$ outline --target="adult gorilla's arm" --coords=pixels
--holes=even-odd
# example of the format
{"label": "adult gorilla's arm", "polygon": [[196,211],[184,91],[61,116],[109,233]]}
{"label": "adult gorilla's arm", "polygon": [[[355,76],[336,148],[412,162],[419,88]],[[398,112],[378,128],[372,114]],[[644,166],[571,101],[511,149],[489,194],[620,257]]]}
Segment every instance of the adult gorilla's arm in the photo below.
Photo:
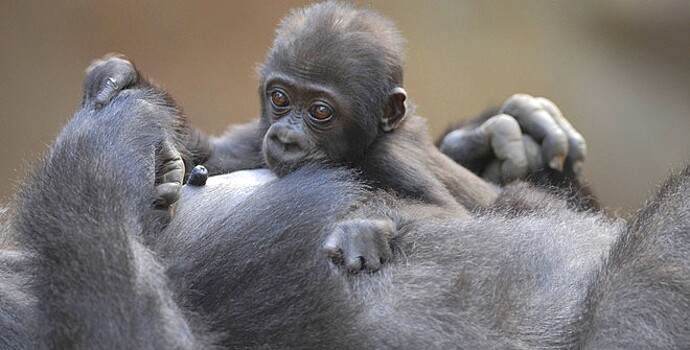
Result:
{"label": "adult gorilla's arm", "polygon": [[37,299],[36,314],[37,322],[33,348],[195,348],[201,346],[202,341],[187,321],[184,313],[173,300],[162,268],[143,242],[150,235],[159,231],[168,219],[166,207],[177,199],[166,195],[176,192],[165,188],[181,186],[183,168],[175,150],[183,144],[177,132],[181,124],[177,110],[161,93],[143,85],[123,91],[106,104],[100,103],[96,93],[111,83],[96,66],[89,72],[85,82],[84,104],[62,131],[46,157],[24,182],[18,196],[14,230],[20,243],[35,260],[33,264],[31,292]]}
{"label": "adult gorilla's arm", "polygon": [[658,188],[657,192],[631,219],[624,232],[611,249],[609,258],[599,272],[588,295],[587,302],[590,306],[582,319],[587,323],[584,331],[580,336],[583,348],[596,349],[623,349],[627,348],[652,349],[686,349],[690,343],[690,261],[688,254],[690,247],[690,166],[686,166],[680,174],[674,175]]}
{"label": "adult gorilla's arm", "polygon": [[437,143],[441,151],[460,164],[489,181],[499,184],[506,184],[517,179],[521,179],[566,196],[571,204],[580,209],[599,209],[599,203],[590,188],[580,176],[586,154],[586,141],[572,126],[554,103],[544,97],[535,97],[524,94],[516,94],[507,99],[501,109],[490,109],[471,120],[458,123],[450,127]]}

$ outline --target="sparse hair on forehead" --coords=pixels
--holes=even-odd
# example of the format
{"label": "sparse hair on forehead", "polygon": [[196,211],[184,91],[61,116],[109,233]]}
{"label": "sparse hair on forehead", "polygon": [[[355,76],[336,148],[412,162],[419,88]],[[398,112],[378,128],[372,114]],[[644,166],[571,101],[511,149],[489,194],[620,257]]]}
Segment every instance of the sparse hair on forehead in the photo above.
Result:
{"label": "sparse hair on forehead", "polygon": [[285,61],[309,62],[331,68],[336,66],[346,70],[350,64],[363,65],[373,65],[370,71],[365,68],[360,74],[377,73],[370,77],[375,78],[380,82],[386,82],[388,86],[402,86],[402,76],[404,49],[404,40],[392,21],[372,10],[358,8],[346,3],[335,1],[329,1],[294,10],[281,20],[276,30],[276,36],[266,62],[269,66]]}

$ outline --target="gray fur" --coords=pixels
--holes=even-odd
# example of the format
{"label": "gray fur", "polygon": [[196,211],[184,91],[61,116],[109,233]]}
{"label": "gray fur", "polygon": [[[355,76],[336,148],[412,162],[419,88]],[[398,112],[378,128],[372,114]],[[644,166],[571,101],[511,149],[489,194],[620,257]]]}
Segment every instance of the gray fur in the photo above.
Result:
{"label": "gray fur", "polygon": [[[613,220],[597,212],[572,210],[563,199],[521,183],[505,189],[494,205],[469,217],[455,218],[431,206],[368,190],[347,170],[306,167],[279,179],[264,174],[253,184],[225,188],[220,182],[183,191],[174,220],[168,226],[154,209],[156,149],[166,140],[177,139],[176,147],[183,147],[182,136],[173,137],[179,117],[169,100],[149,88],[125,90],[102,110],[87,104],[64,129],[44,161],[24,182],[12,210],[3,214],[3,238],[0,341],[9,348],[208,348],[211,344],[223,348],[583,348],[682,347],[690,342],[686,317],[690,312],[688,250],[690,170],[672,178],[652,201],[629,222]],[[349,275],[323,257],[320,248],[332,224],[353,210],[385,214],[395,219],[398,235],[393,238],[393,259],[376,274]]]}

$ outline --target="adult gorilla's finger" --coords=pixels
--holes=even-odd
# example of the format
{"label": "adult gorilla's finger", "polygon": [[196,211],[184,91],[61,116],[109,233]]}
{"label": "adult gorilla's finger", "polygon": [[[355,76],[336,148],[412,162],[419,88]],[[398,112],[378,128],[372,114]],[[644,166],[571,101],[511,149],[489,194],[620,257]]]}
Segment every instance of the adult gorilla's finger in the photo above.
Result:
{"label": "adult gorilla's finger", "polygon": [[439,148],[441,152],[445,154],[458,163],[465,166],[479,159],[493,158],[493,152],[491,148],[490,140],[484,129],[478,127],[476,128],[464,128],[455,130],[447,134],[442,141]]}
{"label": "adult gorilla's finger", "polygon": [[526,176],[529,169],[524,148],[522,144],[522,132],[518,123],[512,116],[502,114],[490,118],[478,127],[455,130],[446,136],[441,145],[441,151],[449,156],[459,163],[465,165],[479,159],[497,159],[497,164],[490,164],[484,168],[482,175],[485,179],[497,183],[502,183]]}
{"label": "adult gorilla's finger", "polygon": [[[540,147],[538,143],[533,138],[528,135],[522,135],[522,143],[520,146],[524,151],[528,166],[528,173],[535,173],[538,171],[543,169],[544,165]],[[495,159],[488,163],[481,174],[481,177],[486,180],[495,183],[506,183],[504,166],[506,165],[497,159]]]}
{"label": "adult gorilla's finger", "polygon": [[508,99],[501,109],[501,112],[513,116],[518,122],[522,129],[537,141],[541,143],[542,154],[550,168],[558,170],[562,170],[568,151],[568,136],[545,108],[541,104],[538,100],[529,95],[523,94],[515,94]]}
{"label": "adult gorilla's finger", "polygon": [[136,84],[139,80],[139,74],[133,64],[121,55],[113,54],[109,54],[100,59],[93,61],[87,69],[84,86],[84,104],[91,99],[97,108],[101,108],[108,103],[123,90]]}
{"label": "adult gorilla's finger", "polygon": [[522,139],[522,133],[517,121],[512,117],[505,114],[500,114],[489,119],[479,127],[485,130],[485,134],[489,137],[494,156],[501,162],[500,169],[501,174],[500,178],[501,182],[506,182],[526,176],[529,169]]}
{"label": "adult gorilla's finger", "polygon": [[502,180],[501,163],[499,160],[495,159],[488,163],[482,172],[481,175],[482,178],[488,181],[496,184],[500,184]]}
{"label": "adult gorilla's finger", "polygon": [[169,183],[163,183],[156,186],[156,206],[160,208],[164,208],[168,207],[176,202],[179,198],[179,193],[182,186],[180,183],[175,183],[171,182]]}
{"label": "adult gorilla's finger", "polygon": [[534,173],[545,168],[544,159],[542,156],[540,145],[529,135],[522,135],[522,141],[525,152],[526,158],[529,165],[529,173]]}
{"label": "adult gorilla's finger", "polygon": [[158,171],[158,183],[177,183],[182,184],[185,172],[185,165],[179,152],[172,146],[170,142],[164,141],[159,152],[159,156],[161,160],[161,167]]}
{"label": "adult gorilla's finger", "polygon": [[156,202],[157,206],[163,208],[168,207],[176,202],[179,198],[179,193],[182,186],[185,170],[185,166],[180,154],[169,141],[164,141],[157,153],[160,160],[160,167],[157,171],[156,186]]}
{"label": "adult gorilla's finger", "polygon": [[570,123],[563,115],[559,108],[551,101],[542,97],[535,98],[545,110],[551,115],[567,136],[569,145],[568,152],[568,158],[571,160],[574,173],[579,174],[582,169],[582,165],[586,156],[586,142],[584,138]]}

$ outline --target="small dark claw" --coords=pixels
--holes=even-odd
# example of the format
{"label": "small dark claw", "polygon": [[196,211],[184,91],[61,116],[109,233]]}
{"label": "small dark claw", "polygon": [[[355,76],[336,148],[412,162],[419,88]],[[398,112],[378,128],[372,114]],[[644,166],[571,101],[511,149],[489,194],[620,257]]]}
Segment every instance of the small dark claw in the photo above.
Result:
{"label": "small dark claw", "polygon": [[200,187],[205,185],[208,178],[208,171],[205,167],[201,165],[196,165],[192,170],[188,180],[186,184],[193,186]]}

